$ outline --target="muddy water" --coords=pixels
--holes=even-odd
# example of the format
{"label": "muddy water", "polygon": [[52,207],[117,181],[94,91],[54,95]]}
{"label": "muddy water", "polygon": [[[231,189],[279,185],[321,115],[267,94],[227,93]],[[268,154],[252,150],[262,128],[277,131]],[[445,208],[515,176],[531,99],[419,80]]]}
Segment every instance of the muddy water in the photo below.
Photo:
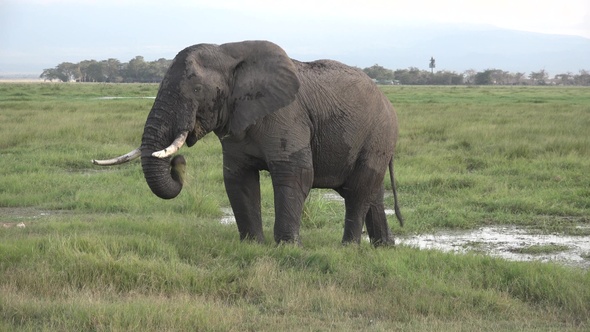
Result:
{"label": "muddy water", "polygon": [[221,208],[221,210],[223,213],[223,215],[220,220],[220,223],[224,225],[228,225],[235,224],[236,222],[235,217],[231,208]]}
{"label": "muddy water", "polygon": [[[438,250],[446,252],[462,253],[475,252],[516,261],[530,261],[553,262],[586,269],[590,269],[590,236],[571,236],[560,234],[537,234],[530,229],[517,226],[485,226],[473,230],[455,231],[440,231],[435,233],[412,235],[396,238],[396,244],[410,246],[426,250]],[[227,225],[236,223],[231,208],[222,208],[224,215],[219,222]],[[337,193],[331,191],[325,191],[320,195],[327,200],[345,202]],[[539,253],[532,253],[534,248],[550,249],[552,250],[543,250]],[[577,227],[586,230],[590,230],[590,225],[581,225]],[[386,215],[393,215],[394,211],[390,209],[385,209]],[[579,233],[588,234],[590,231],[584,231]]]}
{"label": "muddy water", "polygon": [[5,227],[10,227],[17,223],[24,223],[32,221],[41,218],[49,216],[52,214],[52,211],[47,210],[43,210],[29,207],[18,207],[14,208],[4,207],[0,207],[0,223]]}
{"label": "muddy water", "polygon": [[[470,252],[476,252],[515,261],[532,261],[553,262],[590,269],[590,236],[571,236],[556,234],[531,234],[527,229],[516,226],[486,226],[474,230],[464,231],[443,231],[431,234],[424,234],[398,238],[397,243],[424,249],[434,249],[449,252],[463,253]],[[546,253],[531,254],[526,252],[536,247],[548,247],[548,245],[556,249]]]}
{"label": "muddy water", "polygon": [[[565,265],[590,268],[590,236],[569,236],[561,234],[533,234],[526,228],[515,226],[486,226],[474,230],[458,231],[442,231],[431,234],[421,234],[396,238],[396,243],[423,249],[432,249],[447,252],[463,253],[476,252],[515,261],[530,261],[557,262]],[[322,192],[323,199],[344,202],[338,194],[331,191]],[[553,248],[540,253],[533,253],[535,248]],[[394,215],[394,209],[385,209],[386,215]],[[578,228],[590,229],[590,226],[580,226]],[[590,232],[580,232],[586,234]]]}

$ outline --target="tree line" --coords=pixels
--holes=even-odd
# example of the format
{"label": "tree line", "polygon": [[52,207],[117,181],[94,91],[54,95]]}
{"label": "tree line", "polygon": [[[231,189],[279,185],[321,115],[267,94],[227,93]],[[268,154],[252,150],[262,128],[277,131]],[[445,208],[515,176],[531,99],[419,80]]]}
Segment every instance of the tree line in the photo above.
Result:
{"label": "tree line", "polygon": [[[580,70],[578,74],[568,73],[557,74],[552,79],[544,69],[527,74],[523,72],[514,73],[497,69],[488,69],[480,72],[471,69],[461,73],[450,71],[421,70],[415,67],[404,69],[391,70],[376,64],[375,65],[362,69],[367,75],[379,84],[391,85],[395,84],[412,85],[546,85],[590,85],[590,70]],[[161,81],[172,61],[163,58],[153,61],[145,61],[144,56],[137,56],[128,62],[123,63],[113,58],[101,61],[87,60],[77,63],[64,62],[53,68],[45,69],[39,77],[49,81],[58,80],[64,82],[76,81],[81,82],[109,82],[113,83],[150,82],[157,83]]]}
{"label": "tree line", "polygon": [[42,79],[51,81],[56,80],[64,82],[97,82],[126,83],[139,82],[146,83],[150,82],[157,83],[161,81],[172,61],[162,58],[155,61],[145,61],[143,56],[137,56],[128,62],[123,63],[116,59],[111,58],[107,60],[98,61],[94,60],[85,60],[78,63],[62,62],[54,68],[45,69],[40,76]]}
{"label": "tree line", "polygon": [[590,71],[586,70],[580,70],[578,74],[568,73],[557,74],[552,79],[544,69],[527,74],[523,72],[518,72],[514,73],[497,69],[489,69],[479,72],[473,69],[460,73],[449,71],[435,71],[421,70],[415,67],[404,69],[391,70],[376,64],[371,67],[365,68],[362,70],[379,84],[427,85],[579,85],[590,86]]}

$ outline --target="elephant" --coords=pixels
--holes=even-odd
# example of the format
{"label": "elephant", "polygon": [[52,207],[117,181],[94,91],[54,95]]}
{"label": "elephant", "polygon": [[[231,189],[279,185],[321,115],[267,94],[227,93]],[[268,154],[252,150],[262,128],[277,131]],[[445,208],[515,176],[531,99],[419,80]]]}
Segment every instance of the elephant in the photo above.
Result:
{"label": "elephant", "polygon": [[186,161],[182,155],[174,155],[185,143],[190,147],[210,132],[214,132],[222,145],[224,186],[236,220],[241,240],[264,241],[261,213],[260,171],[268,171],[272,182],[275,208],[274,239],[276,243],[301,243],[299,233],[304,202],[312,188],[332,188],[344,198],[345,212],[343,243],[360,243],[364,223],[371,242],[374,246],[395,244],[387,222],[384,206],[384,178],[388,168],[393,194],[395,215],[403,227],[395,184],[393,163],[398,133],[397,115],[391,103],[375,84],[363,71],[332,60],[301,62],[290,58],[282,48],[269,41],[244,41],[219,45],[199,44],[188,47],[177,54],[165,75],[145,124],[140,147],[120,157],[108,160],[92,160],[96,165],[114,165],[140,157],[145,180],[155,195],[165,199],[175,198],[182,189]]}

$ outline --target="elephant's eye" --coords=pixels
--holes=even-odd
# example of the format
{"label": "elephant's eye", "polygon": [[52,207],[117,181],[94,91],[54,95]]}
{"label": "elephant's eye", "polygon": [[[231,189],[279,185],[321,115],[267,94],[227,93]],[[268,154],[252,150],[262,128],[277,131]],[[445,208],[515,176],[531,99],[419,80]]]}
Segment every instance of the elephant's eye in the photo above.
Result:
{"label": "elephant's eye", "polygon": [[196,86],[195,84],[193,91],[196,93],[198,93],[202,91],[203,87],[201,84],[197,84]]}

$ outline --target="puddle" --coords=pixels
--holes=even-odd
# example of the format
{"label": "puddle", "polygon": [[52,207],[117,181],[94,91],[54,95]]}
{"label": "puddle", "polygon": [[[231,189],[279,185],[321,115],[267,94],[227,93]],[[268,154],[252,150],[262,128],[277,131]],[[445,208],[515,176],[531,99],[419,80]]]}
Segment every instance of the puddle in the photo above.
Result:
{"label": "puddle", "polygon": [[231,208],[221,208],[223,215],[220,220],[220,223],[224,225],[231,225],[236,223],[235,217]]}
{"label": "puddle", "polygon": [[24,228],[29,225],[31,221],[46,217],[56,213],[55,211],[43,210],[27,207],[0,207],[0,225],[4,228],[9,228],[13,227]]}
{"label": "puddle", "polygon": [[43,210],[35,208],[27,207],[0,207],[0,221],[4,221],[10,219],[10,220],[17,219],[35,219],[51,215],[53,211],[47,210]]}
{"label": "puddle", "polygon": [[[425,234],[396,238],[396,243],[423,249],[432,249],[459,253],[476,252],[515,261],[530,261],[555,262],[570,266],[582,267],[586,269],[590,268],[590,236],[571,236],[555,234],[532,234],[525,228],[514,226],[486,226],[474,230],[464,231],[442,231],[432,234]],[[590,228],[586,226],[577,226],[581,228]]]}
{"label": "puddle", "polygon": [[330,190],[328,191],[323,191],[321,195],[322,198],[331,201],[336,201],[344,203],[344,198],[340,196],[337,192]]}
{"label": "puddle", "polygon": [[155,96],[151,97],[127,97],[109,96],[105,96],[101,97],[97,97],[96,99],[101,100],[108,100],[125,99],[153,99],[157,98]]}
{"label": "puddle", "polygon": [[[421,234],[410,236],[396,237],[396,244],[410,246],[426,250],[439,250],[445,252],[464,253],[475,252],[514,261],[531,261],[554,262],[569,266],[579,267],[590,270],[590,236],[573,236],[558,234],[533,234],[529,228],[515,226],[486,226],[474,230],[456,231],[441,231],[431,234]],[[235,224],[235,218],[231,208],[222,208],[223,215],[219,222],[225,225]],[[325,200],[345,202],[338,194],[332,191],[322,191],[321,196]],[[586,234],[590,233],[590,226],[580,225],[581,234]],[[394,209],[385,209],[386,215],[394,215]]]}

